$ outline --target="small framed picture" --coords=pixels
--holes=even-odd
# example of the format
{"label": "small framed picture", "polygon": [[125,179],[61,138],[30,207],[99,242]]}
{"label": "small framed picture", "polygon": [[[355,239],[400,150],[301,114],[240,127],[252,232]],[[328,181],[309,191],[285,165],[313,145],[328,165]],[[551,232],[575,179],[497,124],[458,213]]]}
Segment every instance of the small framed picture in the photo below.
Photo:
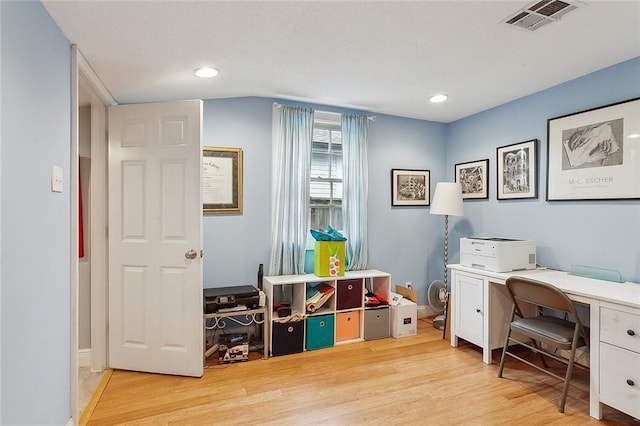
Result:
{"label": "small framed picture", "polygon": [[391,187],[392,191],[391,206],[429,206],[430,202],[430,170],[425,170],[391,169]]}
{"label": "small framed picture", "polygon": [[488,176],[489,160],[487,159],[464,163],[455,164],[455,182],[461,184],[462,190],[462,199],[488,199]]}
{"label": "small framed picture", "polygon": [[515,199],[538,198],[537,186],[538,176],[537,150],[538,140],[535,139],[518,143],[497,148],[497,200]]}
{"label": "small framed picture", "polygon": [[547,123],[547,201],[566,200],[609,200],[640,199],[640,180],[637,175],[640,168],[640,113],[640,98],[631,100],[586,111],[549,119]]}

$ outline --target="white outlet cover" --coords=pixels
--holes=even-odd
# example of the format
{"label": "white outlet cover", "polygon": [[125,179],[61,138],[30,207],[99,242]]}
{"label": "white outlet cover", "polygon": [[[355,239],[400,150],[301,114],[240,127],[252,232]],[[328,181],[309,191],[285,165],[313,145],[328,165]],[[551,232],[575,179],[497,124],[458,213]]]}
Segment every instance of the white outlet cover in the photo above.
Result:
{"label": "white outlet cover", "polygon": [[63,168],[56,166],[52,166],[51,173],[51,192],[57,192],[62,193],[64,188],[63,179]]}

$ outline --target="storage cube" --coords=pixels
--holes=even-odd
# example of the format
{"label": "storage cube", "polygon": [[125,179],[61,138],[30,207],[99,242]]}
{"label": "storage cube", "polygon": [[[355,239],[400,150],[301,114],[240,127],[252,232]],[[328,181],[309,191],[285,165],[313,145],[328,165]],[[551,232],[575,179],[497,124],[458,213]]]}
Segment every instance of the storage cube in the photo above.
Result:
{"label": "storage cube", "polygon": [[271,352],[273,356],[277,356],[303,352],[304,340],[304,321],[293,321],[284,323],[272,322],[272,341]]}
{"label": "storage cube", "polygon": [[336,329],[335,333],[336,337],[336,342],[356,339],[360,338],[360,311],[349,311],[349,312],[336,313]]}
{"label": "storage cube", "polygon": [[325,277],[332,276],[343,276],[345,269],[345,241],[315,241],[314,258],[314,275]]}
{"label": "storage cube", "polygon": [[306,349],[309,350],[318,349],[333,346],[334,342],[334,331],[335,323],[334,314],[329,315],[313,316],[306,318]]}
{"label": "storage cube", "polygon": [[351,279],[349,280],[341,280],[337,281],[336,302],[336,310],[343,310],[363,307],[363,285],[361,279]]}
{"label": "storage cube", "polygon": [[383,307],[371,308],[366,309],[364,313],[364,340],[371,340],[389,337],[390,333],[390,327],[389,306],[381,306]]}
{"label": "storage cube", "polygon": [[407,299],[402,298],[398,305],[391,305],[391,333],[393,337],[397,338],[411,336],[417,334],[417,304]]}

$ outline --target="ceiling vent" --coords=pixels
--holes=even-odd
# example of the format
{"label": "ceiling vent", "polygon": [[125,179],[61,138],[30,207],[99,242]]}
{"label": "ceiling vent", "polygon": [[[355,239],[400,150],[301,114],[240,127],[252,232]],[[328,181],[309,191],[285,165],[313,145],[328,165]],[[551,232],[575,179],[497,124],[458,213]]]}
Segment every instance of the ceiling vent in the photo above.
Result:
{"label": "ceiling vent", "polygon": [[535,2],[524,8],[519,10],[507,18],[504,23],[531,31],[535,31],[541,27],[553,22],[559,21],[562,16],[577,8],[576,4],[570,1],[552,0],[542,0]]}

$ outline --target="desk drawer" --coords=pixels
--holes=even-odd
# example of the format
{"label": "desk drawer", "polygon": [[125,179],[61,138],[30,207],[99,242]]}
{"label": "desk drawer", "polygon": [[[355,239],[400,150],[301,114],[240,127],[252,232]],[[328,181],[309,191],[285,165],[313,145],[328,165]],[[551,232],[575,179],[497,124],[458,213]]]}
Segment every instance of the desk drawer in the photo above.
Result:
{"label": "desk drawer", "polygon": [[600,318],[600,340],[607,343],[636,352],[640,352],[640,315],[616,310],[604,307],[602,307]]}
{"label": "desk drawer", "polygon": [[632,416],[636,417],[640,417],[640,354],[613,346],[605,343],[600,343],[600,401]]}

